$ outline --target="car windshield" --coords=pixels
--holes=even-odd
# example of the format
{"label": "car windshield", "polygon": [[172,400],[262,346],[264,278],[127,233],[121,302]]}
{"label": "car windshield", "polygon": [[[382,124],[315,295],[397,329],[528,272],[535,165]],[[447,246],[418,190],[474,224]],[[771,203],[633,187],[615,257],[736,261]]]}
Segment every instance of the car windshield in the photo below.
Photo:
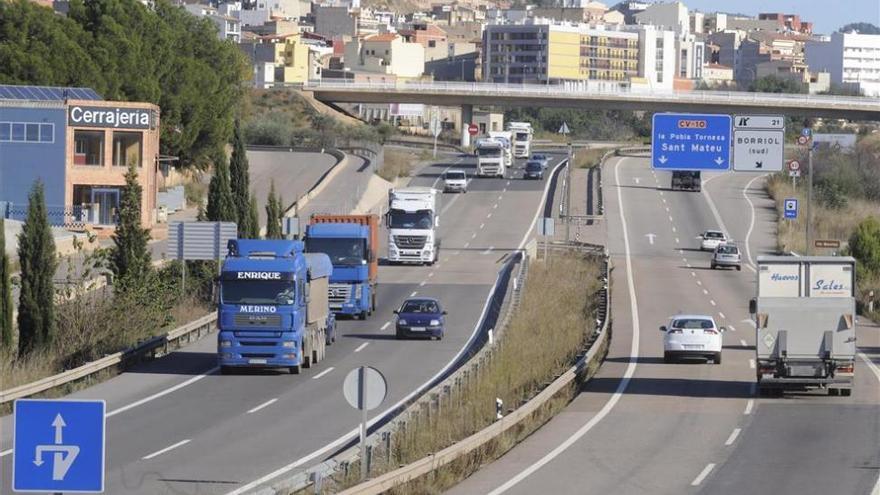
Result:
{"label": "car windshield", "polygon": [[723,239],[724,237],[723,233],[714,231],[707,231],[703,236],[707,239]]}
{"label": "car windshield", "polygon": [[235,281],[223,281],[221,287],[221,296],[223,304],[293,304],[295,297],[294,281],[289,280],[284,281],[270,280],[237,280]]}
{"label": "car windshield", "polygon": [[438,304],[434,301],[424,300],[419,300],[415,301],[408,301],[404,303],[399,313],[428,313],[435,314],[440,312]]}
{"label": "car windshield", "polygon": [[306,251],[312,253],[325,253],[330,259],[332,264],[336,266],[341,265],[357,265],[362,263],[365,259],[365,240],[354,238],[306,238]]}
{"label": "car windshield", "polygon": [[714,327],[713,321],[707,319],[687,318],[683,318],[681,319],[677,319],[672,322],[672,328],[691,329],[710,329]]}
{"label": "car windshield", "polygon": [[415,212],[408,212],[397,209],[391,209],[389,216],[389,220],[388,224],[389,228],[418,229],[431,229],[433,222],[431,210],[419,210]]}
{"label": "car windshield", "polygon": [[717,252],[721,254],[738,254],[738,250],[736,246],[731,246],[723,245],[718,247]]}
{"label": "car windshield", "polygon": [[483,147],[477,149],[478,156],[483,157],[501,157],[501,148],[481,148]]}
{"label": "car windshield", "polygon": [[544,155],[538,154],[534,154],[531,159],[537,161],[541,161],[546,159],[546,156]]}
{"label": "car windshield", "polygon": [[445,176],[446,180],[464,180],[465,178],[465,173],[463,172],[447,172]]}
{"label": "car windshield", "polygon": [[528,161],[526,165],[526,170],[532,171],[537,170],[539,170],[543,168],[541,162],[535,161]]}

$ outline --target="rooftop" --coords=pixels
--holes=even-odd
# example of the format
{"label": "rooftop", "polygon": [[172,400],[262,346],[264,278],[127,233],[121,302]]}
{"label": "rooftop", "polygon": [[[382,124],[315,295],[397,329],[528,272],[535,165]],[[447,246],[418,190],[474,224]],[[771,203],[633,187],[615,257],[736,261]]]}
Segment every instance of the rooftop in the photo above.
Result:
{"label": "rooftop", "polygon": [[92,88],[72,87],[28,86],[20,85],[0,85],[0,100],[58,101],[62,101],[66,99],[89,100],[104,100]]}
{"label": "rooftop", "polygon": [[369,36],[364,39],[365,41],[378,42],[387,42],[395,40],[399,36],[395,33],[385,33],[381,34],[377,34]]}

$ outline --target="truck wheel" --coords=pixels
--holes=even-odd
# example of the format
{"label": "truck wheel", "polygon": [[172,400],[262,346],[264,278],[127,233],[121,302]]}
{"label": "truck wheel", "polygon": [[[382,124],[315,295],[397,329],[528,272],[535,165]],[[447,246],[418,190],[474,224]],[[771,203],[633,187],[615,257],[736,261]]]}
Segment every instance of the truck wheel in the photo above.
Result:
{"label": "truck wheel", "polygon": [[739,265],[737,265],[736,268],[737,271],[741,271],[741,266]]}
{"label": "truck wheel", "polygon": [[292,366],[288,368],[288,370],[289,374],[294,375],[299,375],[301,372],[301,366],[299,365],[295,365],[297,366]]}
{"label": "truck wheel", "polygon": [[669,352],[664,352],[664,358],[663,356],[664,363],[672,363],[673,361],[673,359]]}
{"label": "truck wheel", "polygon": [[852,389],[850,388],[840,388],[839,391],[840,395],[844,397],[848,397],[851,396],[852,392]]}
{"label": "truck wheel", "polygon": [[227,366],[221,366],[220,369],[220,374],[223,375],[228,375],[232,374],[233,370],[231,367]]}
{"label": "truck wheel", "polygon": [[714,364],[719,365],[721,364],[722,360],[722,356],[721,352],[716,352],[718,353],[715,353],[713,358]]}
{"label": "truck wheel", "polygon": [[713,263],[711,265],[711,269],[714,270],[716,269],[717,265]]}
{"label": "truck wheel", "polygon": [[307,369],[311,367],[311,359],[312,353],[310,344],[307,343],[303,345],[302,354],[301,353],[302,358],[301,367]]}
{"label": "truck wheel", "polygon": [[828,396],[835,396],[839,395],[840,389],[834,388],[828,388],[827,390]]}

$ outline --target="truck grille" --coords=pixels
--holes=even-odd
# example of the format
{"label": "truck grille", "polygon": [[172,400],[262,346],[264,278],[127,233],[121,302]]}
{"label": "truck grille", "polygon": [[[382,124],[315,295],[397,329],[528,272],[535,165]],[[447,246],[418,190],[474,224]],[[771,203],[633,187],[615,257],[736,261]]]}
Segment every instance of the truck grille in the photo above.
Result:
{"label": "truck grille", "polygon": [[235,314],[233,323],[235,327],[262,328],[277,328],[281,326],[281,315],[265,315],[243,314]]}
{"label": "truck grille", "polygon": [[342,308],[343,303],[347,302],[350,298],[351,292],[351,285],[347,284],[330,284],[328,290],[328,300],[330,309],[336,310]]}
{"label": "truck grille", "polygon": [[427,238],[426,236],[395,236],[394,238],[395,244],[398,248],[403,249],[421,249],[425,246]]}

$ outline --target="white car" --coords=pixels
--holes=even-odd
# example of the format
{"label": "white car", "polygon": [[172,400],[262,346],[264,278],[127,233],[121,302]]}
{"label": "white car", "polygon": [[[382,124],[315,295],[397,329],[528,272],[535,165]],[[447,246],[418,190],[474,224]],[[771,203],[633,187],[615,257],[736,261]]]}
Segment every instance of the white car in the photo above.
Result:
{"label": "white car", "polygon": [[465,171],[453,169],[447,171],[444,175],[444,192],[460,192],[467,193],[467,177]]}
{"label": "white car", "polygon": [[714,251],[719,245],[727,243],[730,239],[721,231],[715,230],[708,230],[696,238],[701,239],[701,250],[706,251]]}
{"label": "white car", "polygon": [[727,268],[728,267],[734,268],[738,271],[741,271],[742,256],[737,246],[731,243],[726,243],[724,244],[719,244],[715,250],[711,262],[711,267],[713,270],[719,267]]}
{"label": "white car", "polygon": [[722,333],[727,330],[723,327],[718,327],[712,316],[681,314],[672,317],[668,325],[661,326],[660,331],[664,332],[664,362],[669,363],[680,357],[702,357],[713,360],[715,364],[721,364],[722,348]]}

